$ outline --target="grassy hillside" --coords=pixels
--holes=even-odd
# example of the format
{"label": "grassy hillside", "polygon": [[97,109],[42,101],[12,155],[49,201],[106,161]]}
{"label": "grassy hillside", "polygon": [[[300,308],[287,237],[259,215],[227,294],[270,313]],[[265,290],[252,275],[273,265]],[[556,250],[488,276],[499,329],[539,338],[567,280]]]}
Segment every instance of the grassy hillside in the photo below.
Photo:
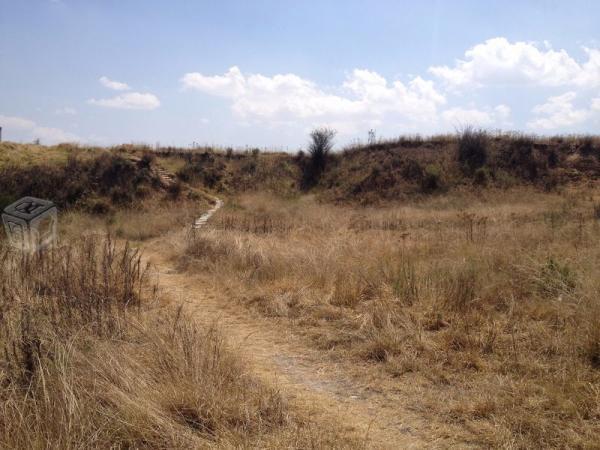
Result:
{"label": "grassy hillside", "polygon": [[57,164],[65,164],[69,156],[76,156],[82,158],[93,156],[96,153],[105,150],[100,148],[84,148],[69,144],[63,144],[51,147],[31,144],[20,144],[9,142],[0,142],[0,167],[11,166],[25,167],[34,165]]}
{"label": "grassy hillside", "polygon": [[335,199],[358,199],[365,201],[381,199],[395,199],[417,194],[432,194],[446,191],[473,187],[477,189],[488,187],[506,188],[521,185],[531,185],[547,190],[573,182],[595,179],[600,176],[600,140],[590,137],[571,137],[539,138],[516,134],[493,135],[476,130],[468,130],[457,136],[440,136],[425,140],[417,138],[404,138],[371,146],[350,148],[333,158],[319,185]]}
{"label": "grassy hillside", "polygon": [[[412,196],[426,196],[459,189],[506,188],[523,185],[531,185],[546,191],[568,184],[597,179],[600,175],[600,139],[588,136],[562,136],[546,138],[516,134],[492,134],[475,130],[468,130],[458,135],[435,136],[430,138],[404,137],[371,145],[349,147],[329,155],[323,171],[310,190],[325,200],[371,203],[383,200],[405,199]],[[302,179],[310,166],[310,155],[303,152],[293,155],[281,153],[261,153],[257,150],[244,152],[222,151],[207,148],[196,150],[163,149],[158,151],[159,159],[175,168],[181,180],[226,193],[236,193],[248,191],[267,191],[285,195],[293,195],[307,191]]]}
{"label": "grassy hillside", "polygon": [[156,197],[172,200],[187,198],[203,203],[205,199],[201,192],[189,190],[176,181],[172,183],[161,178],[160,168],[156,161],[155,155],[146,149],[126,146],[109,149],[99,148],[87,148],[71,145],[63,145],[49,147],[4,143],[0,145],[0,209],[24,195],[28,195],[50,199],[56,203],[61,210],[75,209],[101,215],[116,211],[120,208],[140,209],[149,198],[154,201]]}
{"label": "grassy hillside", "polygon": [[[18,184],[26,185],[21,191],[34,190],[46,195],[53,194],[57,201],[70,205],[85,197],[111,197],[113,202],[131,202],[143,197],[160,184],[153,169],[161,167],[176,175],[182,183],[225,194],[252,191],[266,191],[286,196],[298,195],[308,190],[325,200],[368,204],[380,201],[392,201],[417,196],[428,196],[454,190],[493,188],[505,189],[516,186],[529,185],[548,191],[570,184],[597,180],[600,176],[600,139],[590,136],[539,137],[513,133],[494,134],[468,128],[460,134],[435,136],[428,138],[406,136],[370,145],[354,145],[329,154],[322,172],[309,189],[302,183],[310,166],[310,155],[302,151],[294,155],[283,153],[264,153],[257,150],[239,151],[208,148],[191,150],[175,148],[152,149],[144,146],[122,146],[106,149],[62,145],[51,147],[0,143],[1,188],[4,195],[18,191]],[[63,186],[63,192],[50,192],[49,187]],[[49,181],[31,183],[31,177]]]}

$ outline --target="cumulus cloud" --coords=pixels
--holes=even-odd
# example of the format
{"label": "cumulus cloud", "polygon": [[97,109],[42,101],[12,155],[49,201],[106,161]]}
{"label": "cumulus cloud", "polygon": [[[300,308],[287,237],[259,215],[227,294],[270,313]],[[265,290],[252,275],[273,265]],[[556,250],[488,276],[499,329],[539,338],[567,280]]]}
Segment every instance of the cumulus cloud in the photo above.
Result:
{"label": "cumulus cloud", "polygon": [[303,120],[307,121],[318,120],[324,123],[335,123],[343,129],[345,123],[377,123],[386,115],[396,115],[400,120],[412,122],[435,120],[439,106],[445,104],[445,96],[436,90],[432,82],[416,77],[406,84],[399,81],[390,82],[375,72],[356,69],[347,78],[341,86],[331,90],[323,89],[313,82],[302,78],[294,74],[277,74],[273,76],[266,76],[259,74],[243,74],[239,68],[234,66],[222,75],[205,75],[197,72],[185,74],[181,80],[183,87],[207,94],[226,98],[231,101],[231,108],[235,115],[244,120],[251,119],[273,122],[277,121],[281,122]]}
{"label": "cumulus cloud", "polygon": [[[532,111],[536,117],[528,122],[527,126],[532,129],[537,129],[548,130],[564,128],[582,123],[590,117],[592,111],[584,109],[576,109],[573,103],[577,95],[575,92],[571,91],[557,96],[549,97],[545,103],[535,106]],[[594,108],[594,102],[591,107]]]}
{"label": "cumulus cloud", "polygon": [[[88,104],[108,108],[132,110],[154,110],[160,106],[160,102],[157,96],[150,93],[128,92],[110,98],[100,99],[93,98],[88,100]],[[99,80],[102,85],[110,89],[120,91],[124,91],[132,89],[127,84],[109,79],[103,75]]]}
{"label": "cumulus cloud", "polygon": [[483,127],[493,126],[500,127],[511,126],[509,119],[512,111],[509,106],[501,104],[492,109],[482,110],[475,108],[468,108],[456,107],[450,108],[442,112],[442,120],[447,124],[455,127],[459,127],[467,125],[471,125]]}
{"label": "cumulus cloud", "polygon": [[526,42],[509,42],[506,38],[496,37],[476,45],[465,52],[464,59],[457,60],[453,67],[445,66],[434,66],[429,68],[429,72],[438,77],[452,87],[495,85],[519,85],[562,86],[569,85],[585,87],[600,86],[600,49],[584,48],[588,58],[586,62],[580,64],[564,50],[553,50],[548,44],[543,48],[534,43]]}
{"label": "cumulus cloud", "polygon": [[[600,110],[600,96],[584,108],[575,107],[572,96],[590,97],[590,90],[600,87],[600,48],[583,48],[584,57],[576,58],[563,49],[556,50],[547,42],[542,43],[511,41],[501,36],[484,41],[470,48],[452,65],[433,66],[428,69],[432,79],[416,76],[406,81],[390,80],[372,70],[354,69],[338,86],[324,86],[291,73],[269,75],[246,73],[235,65],[222,74],[186,73],[180,80],[183,88],[226,99],[239,123],[249,125],[259,122],[269,127],[288,125],[305,128],[324,124],[335,127],[343,134],[356,134],[358,130],[374,127],[403,132],[437,132],[456,126],[471,124],[484,127],[513,128],[511,107],[505,104],[485,106],[465,105],[460,94],[469,88],[502,87],[509,91],[511,87],[528,87],[569,93],[549,98],[547,102],[534,108],[527,126],[542,129],[565,128],[579,124]],[[524,97],[514,106],[519,114],[522,107],[531,108]]]}
{"label": "cumulus cloud", "polygon": [[110,108],[133,110],[154,110],[160,106],[160,101],[154,94],[148,93],[132,92],[105,99],[91,99],[87,102],[92,105]]}
{"label": "cumulus cloud", "polygon": [[120,91],[130,90],[130,87],[125,83],[109,79],[109,78],[105,76],[101,76],[99,80],[102,85],[108,88],[113,90]]}
{"label": "cumulus cloud", "polygon": [[238,67],[234,66],[229,69],[223,76],[205,76],[199,73],[188,73],[184,75],[181,81],[185,87],[208,93],[225,97],[235,97],[243,94],[245,89],[245,78]]}
{"label": "cumulus cloud", "polygon": [[42,142],[52,144],[54,143],[79,141],[81,139],[76,135],[57,128],[42,126],[31,120],[20,117],[0,115],[0,124],[1,125],[9,137],[15,131],[22,136],[25,136],[31,140],[39,138]]}

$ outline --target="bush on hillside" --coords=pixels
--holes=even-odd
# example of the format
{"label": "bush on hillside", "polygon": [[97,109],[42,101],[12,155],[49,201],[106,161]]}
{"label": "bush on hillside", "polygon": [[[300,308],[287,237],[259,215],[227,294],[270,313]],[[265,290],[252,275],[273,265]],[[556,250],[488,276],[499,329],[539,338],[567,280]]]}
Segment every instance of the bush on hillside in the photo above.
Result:
{"label": "bush on hillside", "polygon": [[[522,134],[516,134],[511,137],[509,142],[501,147],[499,157],[500,163],[503,167],[516,174],[521,178],[532,181],[536,180],[539,176],[542,169],[541,165],[536,158],[534,152],[534,146],[535,142],[533,137]],[[549,155],[547,159],[548,164],[552,163],[556,166],[556,162],[557,155]]]}
{"label": "bush on hillside", "polygon": [[487,132],[481,129],[477,129],[471,126],[468,126],[458,133],[458,149],[457,158],[464,173],[470,176],[479,168],[486,164],[488,157],[488,146],[489,140]]}
{"label": "bush on hillside", "polygon": [[303,184],[305,188],[309,188],[316,184],[319,178],[326,166],[329,156],[335,142],[333,142],[336,132],[330,128],[322,127],[312,131],[310,135],[310,142],[308,148],[309,160],[304,169]]}

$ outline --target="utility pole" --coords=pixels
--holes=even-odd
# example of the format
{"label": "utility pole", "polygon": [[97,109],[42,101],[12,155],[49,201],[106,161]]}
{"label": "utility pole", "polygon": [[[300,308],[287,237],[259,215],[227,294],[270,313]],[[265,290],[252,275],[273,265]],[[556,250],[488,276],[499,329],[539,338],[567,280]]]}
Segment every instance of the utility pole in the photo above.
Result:
{"label": "utility pole", "polygon": [[370,129],[368,132],[368,144],[370,145],[374,145],[376,142],[376,133],[374,129]]}
{"label": "utility pole", "polygon": [[0,142],[2,142],[2,128],[0,125]]}

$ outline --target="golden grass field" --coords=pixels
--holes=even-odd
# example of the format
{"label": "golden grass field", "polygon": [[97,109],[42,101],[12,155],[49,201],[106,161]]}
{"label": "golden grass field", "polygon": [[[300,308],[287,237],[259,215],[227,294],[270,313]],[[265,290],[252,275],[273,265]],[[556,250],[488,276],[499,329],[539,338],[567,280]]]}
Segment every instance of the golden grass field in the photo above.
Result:
{"label": "golden grass field", "polygon": [[261,194],[233,197],[213,220],[213,226],[194,236],[179,259],[179,268],[222,288],[222,297],[234,300],[305,336],[306,345],[318,348],[331,362],[346,358],[356,364],[355,378],[376,368],[388,376],[384,388],[401,390],[405,406],[438,425],[438,432],[460,435],[464,445],[516,448],[597,448],[600,434],[600,273],[598,246],[600,235],[600,190],[584,186],[550,194],[527,189],[445,195],[418,202],[379,208],[356,208],[318,204],[310,197],[284,200]]}

